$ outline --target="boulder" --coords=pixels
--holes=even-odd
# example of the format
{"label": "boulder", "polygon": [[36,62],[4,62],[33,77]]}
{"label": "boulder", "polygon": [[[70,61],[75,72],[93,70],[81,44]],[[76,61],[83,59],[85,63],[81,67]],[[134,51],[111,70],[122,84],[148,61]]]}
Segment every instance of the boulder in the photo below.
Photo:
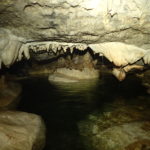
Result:
{"label": "boulder", "polygon": [[3,150],[41,150],[44,148],[45,140],[45,126],[43,121],[40,116],[34,114],[16,111],[1,111],[0,114],[0,149]]}
{"label": "boulder", "polygon": [[[150,127],[150,121],[146,122],[139,122],[129,123],[118,126],[111,127],[100,133],[102,134],[97,135],[97,138],[100,140],[95,141],[96,147],[97,150],[134,150],[139,149],[137,150],[142,150],[142,148],[149,149],[150,147],[150,130],[149,132]],[[149,129],[145,129],[146,127],[146,125]]]}
{"label": "boulder", "polygon": [[[148,100],[145,104],[141,104],[132,106],[123,106],[122,102],[121,101],[116,103],[114,109],[105,111],[103,113],[98,111],[89,115],[86,119],[82,121],[78,124],[80,133],[81,137],[82,135],[83,142],[87,150],[148,150],[150,147],[150,124],[149,117],[150,113],[149,109]],[[142,99],[140,100],[145,100],[146,101],[146,99]]]}

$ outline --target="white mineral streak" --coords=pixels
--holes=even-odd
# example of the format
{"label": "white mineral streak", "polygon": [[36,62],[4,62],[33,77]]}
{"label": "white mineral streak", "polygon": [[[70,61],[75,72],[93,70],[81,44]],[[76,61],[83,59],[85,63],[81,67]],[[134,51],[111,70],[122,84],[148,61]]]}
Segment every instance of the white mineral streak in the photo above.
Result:
{"label": "white mineral streak", "polygon": [[134,64],[132,65],[128,65],[122,68],[113,68],[112,73],[119,81],[123,81],[126,77],[126,73],[134,69],[139,70],[143,70],[144,66]]}
{"label": "white mineral streak", "polygon": [[74,49],[74,47],[72,45],[70,48],[70,52],[73,53]]}
{"label": "white mineral streak", "polygon": [[125,71],[123,69],[119,68],[113,68],[112,73],[119,81],[123,81],[125,79],[126,75]]}
{"label": "white mineral streak", "polygon": [[23,44],[19,51],[17,61],[21,61],[24,55],[28,60],[30,57],[29,48],[27,44]]}
{"label": "white mineral streak", "polygon": [[89,47],[94,51],[97,53],[102,53],[109,61],[114,63],[117,66],[125,66],[129,64],[132,64],[139,60],[146,54],[146,50],[143,49],[135,46],[134,45],[130,45],[118,42],[108,42],[106,43],[94,44],[90,44]]}
{"label": "white mineral streak", "polygon": [[69,46],[66,45],[62,46],[62,47],[65,53],[67,51],[68,47]]}
{"label": "white mineral streak", "polygon": [[128,45],[123,43],[117,42],[107,42],[109,43],[91,44],[88,46],[96,53],[100,53],[104,55],[109,61],[115,63],[113,64],[117,66],[122,68],[113,68],[112,73],[116,78],[120,81],[124,80],[126,76],[126,72],[128,72],[133,69],[138,69],[142,70],[144,66],[134,65],[134,63],[143,58],[144,58],[145,63],[148,63],[149,57],[149,53],[145,50],[141,48],[137,47],[133,45]]}
{"label": "white mineral streak", "polygon": [[61,45],[58,45],[58,46],[57,50],[60,51],[62,49]]}
{"label": "white mineral streak", "polygon": [[8,67],[15,62],[18,56],[19,51],[22,44],[23,38],[18,37],[14,35],[8,30],[1,28],[0,29],[0,57],[1,63],[2,63],[6,66]]}
{"label": "white mineral streak", "polygon": [[128,65],[123,68],[123,69],[125,72],[129,72],[129,71],[134,69],[143,70],[144,66],[134,64],[132,65]]}
{"label": "white mineral streak", "polygon": [[150,64],[150,50],[148,50],[143,58],[145,64]]}
{"label": "white mineral streak", "polygon": [[4,64],[5,65],[8,67],[12,64],[14,63],[17,58],[17,55],[20,48],[22,44],[23,43],[18,42],[20,41],[10,40],[6,46],[2,51],[0,57],[2,61]]}

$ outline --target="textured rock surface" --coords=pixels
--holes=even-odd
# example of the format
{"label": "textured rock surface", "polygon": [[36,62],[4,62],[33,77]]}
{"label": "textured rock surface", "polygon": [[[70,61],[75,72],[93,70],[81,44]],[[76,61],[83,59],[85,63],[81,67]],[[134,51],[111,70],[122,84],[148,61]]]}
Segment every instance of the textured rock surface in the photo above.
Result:
{"label": "textured rock surface", "polygon": [[93,149],[94,150],[143,150],[144,147],[147,150],[149,149],[150,145],[150,127],[149,114],[150,116],[149,107],[149,99],[141,98],[140,101],[144,100],[145,101],[143,105],[142,102],[139,102],[139,104],[132,106],[124,105],[123,99],[117,100],[113,103],[114,109],[110,110],[108,109],[110,108],[104,108],[108,111],[104,111],[102,115],[101,112],[97,112],[89,115],[87,119],[79,123],[80,134],[82,135],[86,148],[89,150]]}
{"label": "textured rock surface", "polygon": [[99,52],[103,54],[109,61],[114,63],[117,66],[125,66],[129,64],[133,64],[134,63],[140,59],[145,55],[147,51],[143,49],[137,47],[133,45],[126,44],[119,42],[106,42],[108,43],[94,44],[89,45],[95,52]]}
{"label": "textured rock surface", "polygon": [[148,50],[146,55],[145,55],[143,59],[144,59],[144,63],[146,64],[150,64],[150,50]]}
{"label": "textured rock surface", "polygon": [[55,63],[57,64],[54,73],[49,75],[49,80],[52,81],[70,82],[77,82],[83,79],[92,79],[99,78],[100,73],[98,72],[100,71],[95,69],[95,68],[97,61],[93,59],[90,53],[89,52],[85,52],[87,53],[80,55],[76,53],[74,53],[71,55],[67,55],[66,57],[62,57],[58,58],[57,62]]}
{"label": "textured rock surface", "polygon": [[45,138],[45,128],[44,124],[42,120],[39,116],[32,114],[23,112],[5,111],[4,112],[0,112],[0,149],[3,150],[42,150],[44,146]]}
{"label": "textured rock surface", "polygon": [[[137,123],[132,123],[126,124],[119,126],[115,126],[106,130],[101,134],[99,135],[100,137],[101,145],[101,149],[106,150],[124,150],[131,149],[128,147],[132,147],[129,145],[134,145],[134,149],[131,150],[135,150],[137,149],[141,150],[144,146],[147,149],[149,149],[150,145],[150,132],[146,130],[145,131],[142,127],[148,126],[149,129],[150,125],[150,122],[139,122]],[[146,141],[148,142],[143,142],[142,144],[142,141]],[[138,144],[133,144],[136,142]]]}
{"label": "textured rock surface", "polygon": [[49,75],[49,81],[67,82],[77,82],[81,80],[88,79],[94,79],[99,77],[99,71],[94,69],[84,68],[82,71],[73,69],[61,68],[59,69],[57,69],[56,72],[51,75]]}
{"label": "textured rock surface", "polygon": [[37,0],[39,1],[31,0],[19,0],[15,1],[11,0],[0,0],[0,27],[9,28],[15,35],[23,37],[28,41],[41,40],[50,40],[71,42],[75,42],[96,43],[110,41],[118,41],[135,44],[135,45],[142,46],[146,48],[150,47],[150,0],[128,0],[124,1],[120,0],[76,0],[77,1],[69,0],[54,0],[50,1],[46,0]]}
{"label": "textured rock surface", "polygon": [[1,62],[2,62],[7,66],[8,66],[14,63],[16,60],[18,56],[18,53],[22,45],[21,41],[23,41],[23,39],[19,37],[18,37],[11,33],[11,31],[3,28],[0,28],[0,69],[1,67]]}

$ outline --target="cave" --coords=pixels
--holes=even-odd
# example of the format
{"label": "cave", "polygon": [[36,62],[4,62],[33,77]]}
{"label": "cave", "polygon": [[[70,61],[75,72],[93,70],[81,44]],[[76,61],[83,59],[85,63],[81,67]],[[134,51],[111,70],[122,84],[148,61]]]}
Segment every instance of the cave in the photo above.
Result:
{"label": "cave", "polygon": [[75,0],[5,0],[1,0],[0,3],[0,150],[150,150],[150,47],[150,0]]}

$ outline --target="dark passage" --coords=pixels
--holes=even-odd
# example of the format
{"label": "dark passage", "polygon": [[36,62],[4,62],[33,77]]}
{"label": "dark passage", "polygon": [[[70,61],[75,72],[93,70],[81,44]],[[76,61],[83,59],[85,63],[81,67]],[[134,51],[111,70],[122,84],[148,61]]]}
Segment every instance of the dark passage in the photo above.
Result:
{"label": "dark passage", "polygon": [[79,83],[63,84],[57,84],[49,83],[46,78],[35,78],[27,79],[20,81],[23,86],[23,90],[22,99],[19,108],[19,110],[38,114],[42,116],[45,122],[47,129],[47,137],[46,146],[44,150],[85,150],[79,131],[78,126],[78,122],[85,119],[89,114],[97,110],[103,112],[107,106],[117,99],[125,99],[126,103],[133,105],[138,102],[138,97],[142,97],[147,100],[150,96],[146,94],[146,90],[141,84],[140,80],[139,80],[133,76],[129,76],[126,80],[120,83],[112,76],[105,75],[99,80],[83,81]]}

